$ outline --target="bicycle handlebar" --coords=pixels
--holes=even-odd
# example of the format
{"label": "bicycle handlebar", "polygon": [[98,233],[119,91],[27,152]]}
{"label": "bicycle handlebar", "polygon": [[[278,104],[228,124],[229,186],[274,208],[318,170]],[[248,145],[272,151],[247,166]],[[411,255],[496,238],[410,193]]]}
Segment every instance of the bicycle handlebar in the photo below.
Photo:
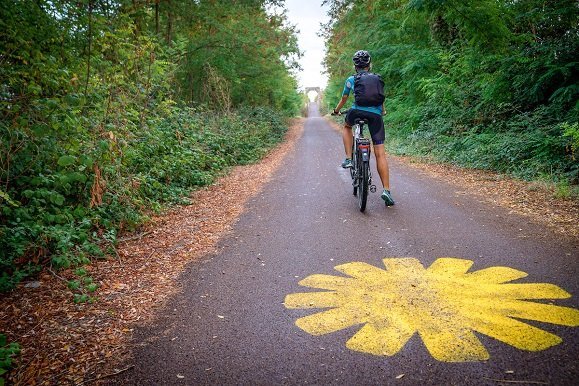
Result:
{"label": "bicycle handlebar", "polygon": [[[355,124],[362,124],[362,126],[369,123],[367,119],[357,118],[355,120]],[[331,114],[333,116],[339,115],[337,116],[339,116],[347,114],[349,110],[343,110],[336,112],[332,111]]]}

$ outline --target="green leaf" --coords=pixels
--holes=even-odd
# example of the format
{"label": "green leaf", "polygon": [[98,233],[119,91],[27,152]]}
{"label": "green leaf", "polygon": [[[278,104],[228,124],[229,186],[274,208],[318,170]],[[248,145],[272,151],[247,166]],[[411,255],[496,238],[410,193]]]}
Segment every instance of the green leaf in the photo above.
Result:
{"label": "green leaf", "polygon": [[86,269],[82,268],[77,268],[74,273],[79,276],[83,276],[87,275],[87,273]]}
{"label": "green leaf", "polygon": [[7,203],[15,207],[21,206],[16,201],[12,200],[8,194],[2,190],[0,190],[0,198],[4,199]]}
{"label": "green leaf", "polygon": [[93,158],[92,158],[88,156],[84,156],[84,155],[80,157],[80,160],[81,164],[89,168],[93,166],[94,161]]}
{"label": "green leaf", "polygon": [[74,156],[66,155],[65,156],[61,156],[58,160],[58,165],[64,167],[71,165],[75,163],[76,159]]}
{"label": "green leaf", "polygon": [[31,127],[32,132],[38,137],[41,137],[47,135],[49,132],[49,128],[47,125],[43,124],[36,124]]}
{"label": "green leaf", "polygon": [[80,282],[77,280],[70,280],[72,281],[68,281],[67,285],[69,289],[74,290],[78,290],[80,287]]}
{"label": "green leaf", "polygon": [[84,294],[74,294],[73,301],[78,304],[81,303],[86,303],[89,299],[88,295]]}
{"label": "green leaf", "polygon": [[59,206],[63,205],[63,204],[65,200],[64,196],[54,192],[53,191],[50,195],[50,198],[49,198],[51,202]]}
{"label": "green leaf", "polygon": [[77,182],[85,183],[87,181],[87,177],[86,175],[79,172],[70,172],[72,173],[68,173],[67,178],[68,176],[68,181],[72,182],[76,181]]}

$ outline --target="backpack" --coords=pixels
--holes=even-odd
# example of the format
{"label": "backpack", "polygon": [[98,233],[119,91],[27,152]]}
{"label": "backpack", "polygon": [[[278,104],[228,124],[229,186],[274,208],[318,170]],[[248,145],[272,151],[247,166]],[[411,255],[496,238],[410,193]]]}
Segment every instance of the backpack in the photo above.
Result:
{"label": "backpack", "polygon": [[381,106],[385,100],[384,91],[384,83],[380,76],[376,74],[367,72],[359,72],[354,77],[354,96],[356,105],[366,107],[377,106]]}

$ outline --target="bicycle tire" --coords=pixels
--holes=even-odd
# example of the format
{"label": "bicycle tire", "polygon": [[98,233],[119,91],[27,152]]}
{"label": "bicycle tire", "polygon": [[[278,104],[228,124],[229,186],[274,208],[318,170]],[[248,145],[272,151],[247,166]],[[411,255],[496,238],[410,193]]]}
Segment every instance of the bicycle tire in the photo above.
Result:
{"label": "bicycle tire", "polygon": [[358,185],[357,181],[355,180],[356,178],[357,165],[358,161],[357,152],[355,148],[355,139],[354,142],[352,146],[352,166],[350,169],[350,174],[352,179],[353,189],[353,195],[355,196],[357,195]]}
{"label": "bicycle tire", "polygon": [[366,208],[369,186],[369,182],[368,180],[369,174],[369,161],[360,162],[360,168],[358,192],[358,205],[361,212],[364,212]]}
{"label": "bicycle tire", "polygon": [[354,142],[352,146],[352,163],[353,167],[351,168],[350,169],[350,175],[353,180],[355,175],[356,160],[355,141]]}

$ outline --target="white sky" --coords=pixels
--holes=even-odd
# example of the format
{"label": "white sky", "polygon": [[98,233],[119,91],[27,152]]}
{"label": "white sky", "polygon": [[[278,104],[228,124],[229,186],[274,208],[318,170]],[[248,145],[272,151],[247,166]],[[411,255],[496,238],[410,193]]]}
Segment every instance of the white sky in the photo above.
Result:
{"label": "white sky", "polygon": [[323,38],[316,36],[320,29],[320,23],[328,22],[327,7],[322,8],[321,4],[323,0],[285,0],[285,6],[288,11],[287,15],[290,23],[296,25],[299,31],[298,40],[300,50],[304,53],[300,62],[302,70],[298,75],[298,79],[300,88],[311,87],[325,87],[327,83],[327,75],[321,73],[324,69],[322,63],[324,56],[325,47]]}

